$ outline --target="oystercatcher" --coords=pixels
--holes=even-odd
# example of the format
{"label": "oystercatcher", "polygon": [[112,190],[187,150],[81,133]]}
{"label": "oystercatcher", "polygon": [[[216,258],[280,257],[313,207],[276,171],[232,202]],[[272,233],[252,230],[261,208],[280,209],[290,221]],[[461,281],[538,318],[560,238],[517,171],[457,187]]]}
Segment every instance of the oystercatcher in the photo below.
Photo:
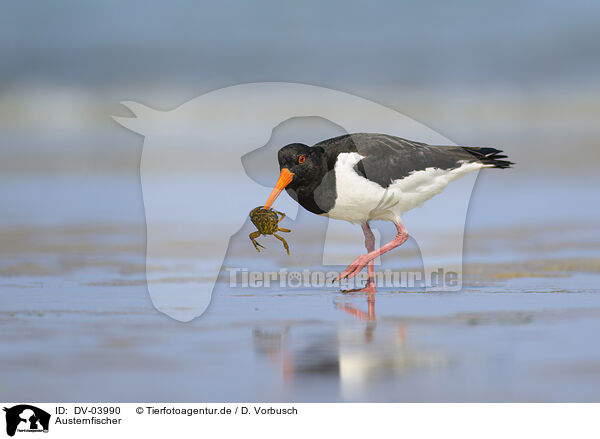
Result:
{"label": "oystercatcher", "polygon": [[[367,253],[359,257],[346,268],[335,280],[353,277],[368,265],[368,279],[364,288],[356,291],[375,292],[374,269],[373,259],[404,243],[410,236],[400,220],[403,214],[443,191],[450,182],[470,172],[483,168],[509,168],[512,164],[501,151],[490,147],[434,146],[389,135],[372,133],[357,133],[344,135],[319,142],[311,147],[300,143],[289,144],[280,149],[278,153],[280,176],[264,207],[269,209],[283,189],[306,210],[316,214],[360,224],[364,234]],[[393,240],[378,249],[374,248],[374,236],[369,225],[370,220],[391,220],[397,228],[397,234]]]}

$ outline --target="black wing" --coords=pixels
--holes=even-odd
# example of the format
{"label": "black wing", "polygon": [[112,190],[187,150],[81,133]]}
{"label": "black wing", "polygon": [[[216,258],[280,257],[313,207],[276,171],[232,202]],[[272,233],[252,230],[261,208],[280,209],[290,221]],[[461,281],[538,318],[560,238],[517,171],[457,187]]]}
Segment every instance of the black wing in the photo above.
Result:
{"label": "black wing", "polygon": [[362,176],[377,183],[383,187],[388,187],[392,181],[404,178],[414,172],[428,168],[453,169],[460,167],[464,162],[478,162],[500,168],[509,168],[512,162],[505,160],[506,156],[501,155],[502,151],[487,147],[434,146],[384,134],[356,133],[337,137],[320,142],[316,145],[324,148],[328,157],[328,166],[332,169],[339,153],[346,152],[357,152],[365,158],[356,164],[355,169]]}

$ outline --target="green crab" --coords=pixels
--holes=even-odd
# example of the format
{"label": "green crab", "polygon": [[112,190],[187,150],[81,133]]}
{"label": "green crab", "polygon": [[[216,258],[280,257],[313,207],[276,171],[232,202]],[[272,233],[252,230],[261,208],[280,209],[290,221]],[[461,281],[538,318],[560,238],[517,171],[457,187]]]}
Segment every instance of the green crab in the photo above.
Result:
{"label": "green crab", "polygon": [[289,248],[287,243],[284,238],[276,234],[276,232],[289,232],[291,230],[279,227],[279,223],[283,220],[286,214],[270,209],[264,209],[262,205],[252,210],[249,215],[252,222],[257,229],[257,231],[250,233],[249,237],[258,252],[260,253],[259,247],[266,248],[254,240],[261,235],[272,235],[281,241],[289,256]]}

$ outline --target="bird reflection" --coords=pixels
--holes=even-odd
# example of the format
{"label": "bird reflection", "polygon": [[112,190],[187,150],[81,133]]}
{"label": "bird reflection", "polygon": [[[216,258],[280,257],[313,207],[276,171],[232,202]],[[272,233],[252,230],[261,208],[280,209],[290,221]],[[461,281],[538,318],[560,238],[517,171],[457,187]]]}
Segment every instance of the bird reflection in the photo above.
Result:
{"label": "bird reflection", "polygon": [[289,332],[289,325],[282,328],[273,328],[265,329],[257,327],[253,328],[253,339],[255,352],[261,355],[266,355],[271,363],[281,369],[284,380],[288,383],[292,381],[295,374],[294,362],[293,362],[287,339]]}
{"label": "bird reflection", "polygon": [[[334,302],[335,308],[353,317],[354,322],[344,322],[330,329],[319,326],[316,334],[313,327],[304,326],[293,329],[296,335],[292,341],[290,326],[269,329],[257,328],[253,329],[254,351],[260,355],[266,355],[270,363],[280,370],[287,389],[292,389],[291,383],[310,385],[315,377],[333,379],[338,382],[342,399],[349,400],[359,400],[367,396],[371,386],[398,383],[402,374],[411,371],[423,371],[445,366],[448,360],[444,353],[422,348],[416,348],[409,343],[407,323],[396,320],[377,321],[375,309],[375,293],[359,294],[345,297],[344,301]],[[353,303],[354,299],[360,299],[364,297],[367,302]]]}
{"label": "bird reflection", "polygon": [[339,302],[335,303],[337,309],[341,310],[358,319],[364,321],[375,321],[375,293],[367,293],[367,299],[368,311],[366,312],[348,303],[343,302]]}

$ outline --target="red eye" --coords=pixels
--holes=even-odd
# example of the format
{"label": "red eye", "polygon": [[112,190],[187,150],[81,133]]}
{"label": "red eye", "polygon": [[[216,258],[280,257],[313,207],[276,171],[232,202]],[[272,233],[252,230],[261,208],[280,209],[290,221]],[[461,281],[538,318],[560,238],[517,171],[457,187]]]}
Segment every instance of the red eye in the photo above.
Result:
{"label": "red eye", "polygon": [[298,161],[300,164],[305,162],[305,157],[306,156],[302,155],[300,157],[299,155]]}

